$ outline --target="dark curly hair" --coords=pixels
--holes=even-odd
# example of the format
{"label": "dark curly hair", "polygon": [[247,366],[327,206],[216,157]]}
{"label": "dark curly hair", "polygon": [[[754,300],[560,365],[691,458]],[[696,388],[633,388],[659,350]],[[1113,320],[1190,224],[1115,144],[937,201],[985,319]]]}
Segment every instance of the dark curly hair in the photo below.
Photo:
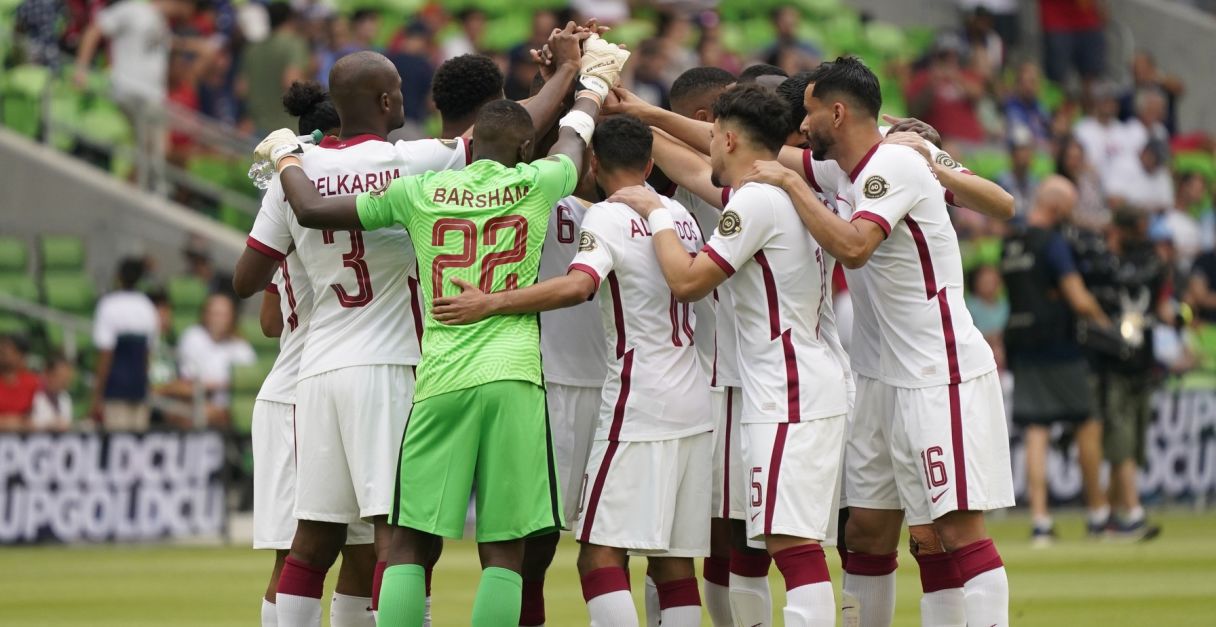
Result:
{"label": "dark curly hair", "polygon": [[455,57],[444,62],[435,73],[432,86],[432,97],[436,107],[445,120],[459,120],[473,115],[486,103],[503,97],[504,78],[496,63],[490,58],[483,55],[468,54]]}
{"label": "dark curly hair", "polygon": [[649,162],[652,153],[653,137],[651,129],[637,118],[629,115],[621,115],[610,118],[598,126],[590,144],[600,165],[607,170],[644,170]]}
{"label": "dark curly hair", "polygon": [[295,81],[283,95],[282,102],[285,110],[291,115],[298,118],[298,132],[303,136],[318,130],[327,133],[341,126],[341,121],[327,92],[315,81]]}
{"label": "dark curly hair", "polygon": [[751,141],[774,153],[780,150],[787,136],[788,105],[781,97],[755,84],[737,86],[725,92],[715,103],[714,112],[719,124],[733,122],[739,125]]}

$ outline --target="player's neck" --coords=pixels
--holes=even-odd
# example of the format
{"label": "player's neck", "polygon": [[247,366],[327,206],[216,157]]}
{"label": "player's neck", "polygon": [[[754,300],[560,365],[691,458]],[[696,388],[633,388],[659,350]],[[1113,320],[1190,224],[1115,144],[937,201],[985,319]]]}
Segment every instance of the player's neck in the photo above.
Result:
{"label": "player's neck", "polygon": [[467,130],[473,126],[472,120],[461,120],[459,121],[450,122],[444,121],[442,128],[440,138],[445,139],[454,139],[463,135]]}
{"label": "player's neck", "polygon": [[598,182],[600,187],[606,196],[611,196],[621,189],[633,186],[642,186],[646,185],[646,180],[643,172],[623,171],[621,172],[605,173],[601,173]]}
{"label": "player's neck", "polygon": [[373,124],[351,124],[342,126],[339,133],[339,140],[345,140],[364,135],[373,135],[382,139],[386,139],[388,134],[388,130],[382,126],[378,126]]}
{"label": "player's neck", "polygon": [[855,125],[848,128],[838,139],[832,155],[842,169],[846,172],[853,172],[857,165],[876,144],[882,141],[882,136],[876,124],[867,124],[861,125]]}
{"label": "player's neck", "polygon": [[778,158],[774,154],[741,146],[724,164],[724,170],[721,182],[722,184],[736,189],[741,186],[742,180],[753,168],[756,161],[772,161]]}

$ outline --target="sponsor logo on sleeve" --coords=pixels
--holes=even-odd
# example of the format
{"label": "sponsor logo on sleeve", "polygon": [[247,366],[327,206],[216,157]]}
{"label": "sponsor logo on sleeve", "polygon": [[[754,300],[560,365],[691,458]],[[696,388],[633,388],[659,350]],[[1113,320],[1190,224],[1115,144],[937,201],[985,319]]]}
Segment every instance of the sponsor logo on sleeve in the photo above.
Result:
{"label": "sponsor logo on sleeve", "polygon": [[876,175],[872,175],[865,180],[863,186],[863,192],[866,198],[871,199],[877,199],[886,195],[890,187],[883,177]]}
{"label": "sponsor logo on sleeve", "polygon": [[731,237],[741,232],[742,228],[741,218],[738,213],[733,210],[726,210],[721,216],[718,225],[718,232],[724,237]]}
{"label": "sponsor logo on sleeve", "polygon": [[590,252],[595,250],[598,246],[597,240],[593,234],[587,231],[581,231],[579,238],[579,244],[578,248],[579,252]]}
{"label": "sponsor logo on sleeve", "polygon": [[947,153],[943,151],[938,153],[935,159],[936,163],[949,169],[955,169],[958,165],[956,161]]}

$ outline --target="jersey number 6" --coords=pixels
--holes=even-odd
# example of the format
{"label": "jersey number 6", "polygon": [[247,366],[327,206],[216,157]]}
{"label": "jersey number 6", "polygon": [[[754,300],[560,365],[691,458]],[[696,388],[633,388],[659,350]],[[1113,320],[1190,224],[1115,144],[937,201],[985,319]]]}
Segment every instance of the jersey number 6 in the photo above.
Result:
{"label": "jersey number 6", "polygon": [[[482,258],[481,269],[478,282],[480,291],[487,293],[493,291],[494,269],[498,266],[522,261],[525,257],[529,222],[523,217],[518,215],[497,216],[486,221],[481,236],[481,245],[494,246],[498,243],[499,231],[509,228],[514,231],[513,246],[508,250],[488,252]],[[436,221],[433,227],[432,246],[444,246],[447,232],[459,232],[461,239],[461,252],[437,255],[432,263],[433,299],[443,295],[443,273],[446,268],[469,268],[476,262],[478,241],[477,226],[473,221],[459,218],[445,218]],[[510,272],[505,279],[505,290],[518,288],[518,275]]]}

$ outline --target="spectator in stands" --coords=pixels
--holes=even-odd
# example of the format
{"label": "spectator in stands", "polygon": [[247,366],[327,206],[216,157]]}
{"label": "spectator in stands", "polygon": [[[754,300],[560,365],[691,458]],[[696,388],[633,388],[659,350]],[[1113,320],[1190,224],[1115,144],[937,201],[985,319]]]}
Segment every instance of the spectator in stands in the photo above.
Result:
{"label": "spectator in stands", "polygon": [[505,97],[512,100],[522,100],[529,96],[533,77],[536,73],[536,68],[529,51],[533,49],[541,50],[547,42],[554,28],[566,24],[565,16],[559,16],[552,10],[541,9],[534,12],[532,19],[532,30],[528,40],[521,43],[510,49],[508,56],[509,65],[506,76]]}
{"label": "spectator in stands", "polygon": [[30,413],[33,407],[35,395],[41,386],[38,376],[28,370],[26,360],[28,345],[24,339],[16,335],[0,335],[0,431],[24,431],[28,429]]}
{"label": "spectator in stands", "polygon": [[1003,43],[1006,51],[1016,48],[1020,42],[1020,18],[1018,14],[1018,0],[958,0],[959,8],[967,15],[982,7],[991,13],[993,23],[993,27]]}
{"label": "spectator in stands", "polygon": [[350,19],[350,38],[346,45],[338,50],[337,59],[353,52],[368,50],[380,51],[379,47],[374,44],[380,28],[380,13],[377,9],[365,7],[355,10]]}
{"label": "spectator in stands", "polygon": [[1008,321],[1010,308],[1008,300],[1002,292],[1002,282],[999,268],[989,264],[982,264],[973,269],[968,277],[966,304],[976,326],[991,346],[1001,369],[1005,368],[1003,333]]}
{"label": "spectator in stands", "polygon": [[[207,285],[209,293],[222,293],[235,296],[232,286],[232,276],[216,269],[212,260],[208,242],[200,234],[190,234],[183,252],[189,274]],[[280,93],[280,108],[282,108],[281,95]]]}
{"label": "spectator in stands", "polygon": [[1099,0],[1038,0],[1040,21],[1043,34],[1043,66],[1048,79],[1058,84],[1065,84],[1074,73],[1080,77],[1083,87],[1087,87],[1104,75],[1106,56],[1105,23],[1106,19],[1105,10]]}
{"label": "spectator in stands", "polygon": [[298,32],[297,15],[287,2],[273,2],[268,7],[271,30],[270,36],[262,41],[251,44],[244,52],[240,67],[241,85],[240,91],[245,95],[247,112],[253,124],[256,136],[261,137],[276,129],[296,127],[296,121],[282,109],[281,94],[295,81],[304,80],[309,61],[307,45]]}
{"label": "spectator in stands", "polygon": [[[1150,226],[1168,233],[1174,256],[1174,267],[1182,274],[1189,272],[1194,261],[1203,251],[1203,234],[1201,224],[1190,212],[1185,204],[1178,202],[1171,190],[1167,206],[1155,201],[1148,207],[1162,211],[1150,215],[1149,222]],[[1151,143],[1144,151],[1165,151],[1164,146],[1155,146]],[[1172,185],[1168,171],[1163,174],[1166,180],[1153,185],[1157,187],[1167,183]]]}
{"label": "spectator in stands", "polygon": [[23,0],[17,7],[15,18],[15,31],[18,35],[17,44],[26,62],[58,68],[60,63],[60,49],[59,44],[62,16],[66,10],[63,0]]}
{"label": "spectator in stands", "polygon": [[1016,128],[1026,128],[1035,140],[1046,143],[1051,137],[1051,118],[1038,98],[1041,85],[1040,71],[1037,65],[1026,61],[1018,67],[1014,86],[1012,92],[1005,102],[1003,108],[1007,130],[1010,136]]}
{"label": "spectator in stands", "polygon": [[1200,235],[1200,249],[1205,252],[1213,250],[1216,246],[1216,212],[1213,207],[1212,198],[1208,193],[1205,175],[1197,171],[1179,173],[1177,179],[1175,197],[1175,206],[1180,210],[1184,211],[1198,222]]}
{"label": "spectator in stands", "polygon": [[725,46],[722,40],[721,27],[721,18],[716,12],[710,11],[700,13],[701,36],[697,45],[698,67],[718,67],[736,75],[742,70],[743,66],[739,57]]}
{"label": "spectator in stands", "polygon": [[460,10],[456,16],[460,26],[460,30],[448,38],[444,43],[442,49],[443,60],[447,60],[466,54],[477,54],[481,48],[481,39],[485,31],[487,18],[485,14],[481,9],[474,7],[467,7]]}
{"label": "spectator in stands", "polygon": [[1153,140],[1157,140],[1168,143],[1171,135],[1165,123],[1168,103],[1165,93],[1160,89],[1154,86],[1147,86],[1137,90],[1134,100],[1135,116],[1125,121],[1133,133],[1135,145],[1139,146]]}
{"label": "spectator in stands", "polygon": [[1110,186],[1118,168],[1130,169],[1138,159],[1143,143],[1137,141],[1139,136],[1128,123],[1121,122],[1117,117],[1118,105],[1114,86],[1108,83],[1093,85],[1089,93],[1089,108],[1086,116],[1077,121],[1072,131],[1084,149],[1088,160],[1093,166],[1102,181],[1104,189]]}
{"label": "spectator in stands", "polygon": [[126,258],[120,264],[118,270],[118,289],[99,299],[94,317],[93,341],[98,351],[91,407],[91,414],[100,421],[107,431],[146,431],[149,423],[149,355],[155,347],[159,334],[157,313],[149,298],[137,290],[145,272],[144,260],[137,258]]}
{"label": "spectator in stands", "polygon": [[783,68],[789,74],[811,69],[818,65],[822,59],[822,52],[814,43],[802,38],[798,31],[802,17],[799,8],[793,4],[783,4],[773,9],[770,16],[776,35],[776,42],[769,47],[762,57],[766,63]]}
{"label": "spectator in stands", "polygon": [[1077,226],[1094,231],[1102,231],[1110,223],[1110,214],[1102,190],[1100,178],[1088,159],[1081,143],[1074,135],[1069,134],[1060,138],[1055,161],[1055,172],[1069,180],[1076,188],[1078,197],[1072,220]]}
{"label": "spectator in stands", "polygon": [[1038,178],[1032,171],[1037,145],[1031,131],[1023,126],[1017,126],[1010,129],[1008,143],[1010,158],[1010,170],[1001,174],[996,182],[1014,197],[1015,220],[1024,220],[1034,198],[1039,182]]}
{"label": "spectator in stands", "polygon": [[149,383],[153,390],[159,392],[163,386],[176,380],[178,376],[175,349],[177,340],[174,329],[174,312],[166,291],[162,289],[151,291],[148,295],[156,310],[158,326],[158,337],[150,354],[149,375]]}
{"label": "spectator in stands", "polygon": [[405,27],[403,36],[399,40],[399,48],[387,56],[397,69],[402,81],[403,107],[407,121],[417,124],[422,124],[430,114],[428,94],[431,91],[435,69],[431,59],[432,33],[425,23],[419,20],[413,20]]}
{"label": "spectator in stands", "polygon": [[178,345],[178,361],[183,381],[202,386],[207,405],[206,412],[208,423],[213,426],[227,425],[230,400],[229,389],[232,366],[253,364],[257,358],[250,344],[237,333],[235,299],[225,294],[211,294],[203,305],[200,323],[190,327],[184,331]]}
{"label": "spectator in stands", "polygon": [[1113,207],[1128,206],[1152,213],[1172,208],[1175,202],[1172,176],[1169,170],[1169,148],[1164,140],[1152,139],[1142,145],[1137,159],[1116,161],[1112,164],[1105,189],[1109,204]]}
{"label": "spectator in stands", "polygon": [[782,68],[774,65],[763,63],[756,63],[745,68],[738,74],[738,85],[754,83],[764,88],[775,92],[777,87],[783,83],[789,78],[789,74]]}
{"label": "spectator in stands", "polygon": [[669,94],[669,84],[664,74],[669,61],[662,43],[659,39],[648,39],[640,43],[630,62],[633,66],[633,92],[645,101],[665,109],[670,109]]}
{"label": "spectator in stands", "polygon": [[659,14],[656,32],[656,38],[663,49],[663,55],[668,60],[664,74],[664,83],[669,86],[675,79],[685,71],[697,65],[697,56],[689,46],[693,32],[693,21],[685,11],[664,11]]}
{"label": "spectator in stands", "polygon": [[62,432],[70,429],[73,421],[73,403],[69,391],[75,380],[76,373],[72,363],[58,352],[48,357],[43,376],[42,386],[35,396],[30,416],[30,430]]}
{"label": "spectator in stands", "polygon": [[977,111],[977,104],[985,95],[984,80],[962,64],[962,43],[956,36],[947,35],[939,38],[935,44],[927,66],[914,74],[905,88],[909,114],[936,128],[944,141],[979,143],[986,138]]}
{"label": "spectator in stands", "polygon": [[350,37],[349,24],[345,16],[336,14],[328,17],[324,20],[320,36],[315,39],[314,46],[313,62],[316,67],[315,80],[324,87],[328,88],[329,73],[334,64],[348,46]]}
{"label": "spectator in stands", "polygon": [[1146,88],[1155,88],[1165,95],[1166,101],[1163,122],[1171,136],[1177,133],[1177,101],[1185,94],[1185,86],[1181,79],[1175,76],[1164,74],[1159,70],[1151,53],[1140,49],[1134,55],[1131,62],[1132,83],[1121,95],[1119,101],[1120,105],[1119,114],[1120,119],[1129,120],[1136,116],[1136,99],[1139,91]]}
{"label": "spectator in stands", "polygon": [[1014,378],[1013,422],[1023,427],[1026,449],[1027,491],[1032,517],[1032,541],[1043,547],[1055,540],[1054,526],[1048,510],[1047,461],[1052,426],[1059,422],[1075,429],[1087,505],[1090,511],[1089,532],[1101,533],[1110,513],[1100,485],[1101,443],[1102,425],[1094,419],[1090,396],[1085,393],[1091,373],[1077,336],[1077,319],[1082,319],[1107,328],[1111,322],[1084,282],[1061,229],[1068,221],[1078,198],[1074,186],[1061,176],[1052,176],[1041,184],[1025,223],[1005,238],[1001,263],[1002,273],[1009,297],[1010,313],[1004,336],[1006,357]]}
{"label": "spectator in stands", "polygon": [[968,67],[986,80],[991,80],[999,74],[1005,63],[1005,47],[995,28],[993,14],[985,7],[981,6],[976,8],[965,17],[963,33],[968,49],[968,57],[972,60]]}

